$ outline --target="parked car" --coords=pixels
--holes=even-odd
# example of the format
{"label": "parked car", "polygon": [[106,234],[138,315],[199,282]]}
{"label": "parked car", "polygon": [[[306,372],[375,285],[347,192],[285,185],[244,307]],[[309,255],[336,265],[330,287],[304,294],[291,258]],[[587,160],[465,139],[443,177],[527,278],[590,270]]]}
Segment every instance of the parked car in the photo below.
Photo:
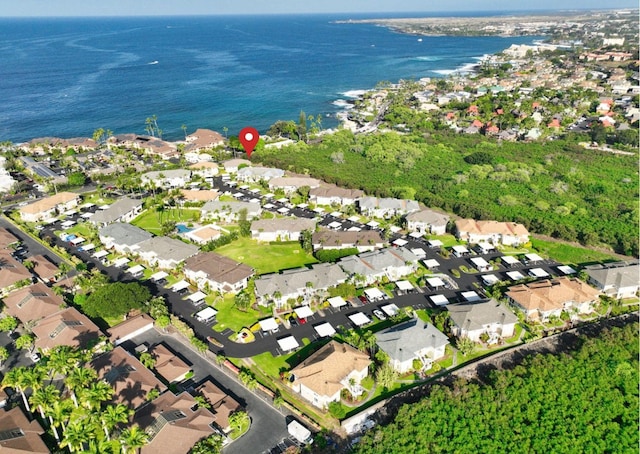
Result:
{"label": "parked car", "polygon": [[376,309],[374,310],[373,311],[373,315],[375,315],[378,319],[382,320],[386,320],[387,318],[387,317],[381,310],[377,309]]}

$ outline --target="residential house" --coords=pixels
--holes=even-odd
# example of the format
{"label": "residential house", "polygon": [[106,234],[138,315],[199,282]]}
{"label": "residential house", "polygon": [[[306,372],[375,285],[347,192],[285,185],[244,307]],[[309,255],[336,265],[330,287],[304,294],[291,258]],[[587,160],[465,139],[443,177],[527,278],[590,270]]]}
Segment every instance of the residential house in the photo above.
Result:
{"label": "residential house", "polygon": [[32,276],[31,272],[21,263],[12,256],[9,250],[0,250],[0,294],[6,294],[18,286],[27,281],[30,283]]}
{"label": "residential house", "polygon": [[23,412],[21,406],[16,406],[9,410],[0,412],[0,452],[11,454],[29,453],[32,454],[48,454],[51,452],[41,437],[45,432],[36,419],[30,421]]}
{"label": "residential house", "polygon": [[147,394],[152,390],[157,390],[160,394],[167,390],[166,386],[146,367],[134,356],[129,353],[120,346],[116,346],[113,350],[102,354],[91,361],[91,367],[96,370],[99,379],[108,382],[114,389],[113,402],[123,404],[132,409],[140,407],[148,402]]}
{"label": "residential house", "polygon": [[234,173],[238,172],[239,168],[243,166],[250,166],[252,165],[251,161],[244,159],[239,159],[231,159],[224,162],[222,164],[224,168],[227,173]]}
{"label": "residential house", "polygon": [[36,336],[35,347],[44,351],[60,345],[67,345],[73,347],[87,348],[91,345],[97,343],[102,333],[98,327],[90,320],[76,309],[72,307],[57,312],[42,319],[33,327],[32,332]]}
{"label": "residential house", "polygon": [[182,201],[187,202],[206,202],[214,200],[217,200],[220,194],[214,190],[189,190],[181,189],[180,193]]}
{"label": "residential house", "polygon": [[248,183],[251,182],[268,181],[274,178],[280,177],[284,176],[284,171],[280,169],[275,168],[257,167],[244,167],[237,171],[236,179],[239,181]]}
{"label": "residential house", "polygon": [[133,423],[137,425],[149,435],[149,442],[140,449],[140,454],[187,454],[196,442],[213,434],[215,430],[211,427],[215,420],[215,416],[206,408],[200,407],[190,394],[185,391],[177,395],[167,392],[138,409],[133,418]]}
{"label": "residential house", "polygon": [[311,231],[315,230],[316,222],[314,219],[300,218],[275,218],[271,219],[262,219],[251,222],[251,235],[253,239],[266,242],[279,241],[298,241],[303,231]]}
{"label": "residential house", "polygon": [[124,321],[108,329],[107,334],[111,343],[116,346],[117,346],[141,334],[153,329],[154,325],[154,320],[148,315],[144,313],[128,318]]}
{"label": "residential house", "polygon": [[447,336],[432,325],[418,318],[414,318],[407,321],[385,329],[376,333],[377,346],[389,356],[391,366],[400,373],[404,373],[414,369],[413,361],[418,359],[421,363],[421,368],[430,369],[433,361],[445,356],[445,348],[449,343]]}
{"label": "residential house", "polygon": [[501,222],[490,220],[459,219],[455,223],[455,227],[456,237],[471,244],[475,244],[483,242],[494,244],[501,244],[505,245],[516,246],[529,242],[529,233],[524,225],[512,222]]}
{"label": "residential house", "polygon": [[138,136],[136,142],[137,148],[145,152],[146,154],[158,156],[164,160],[168,160],[172,158],[178,158],[180,154],[175,143],[165,141],[156,137]]}
{"label": "residential house", "polygon": [[6,312],[12,316],[16,317],[25,325],[31,324],[31,322],[37,321],[50,316],[58,312],[66,306],[64,300],[43,283],[38,283],[19,289],[11,293],[3,299]]}
{"label": "residential house", "polygon": [[286,194],[291,194],[295,192],[300,188],[305,187],[314,188],[318,188],[321,182],[317,179],[308,177],[277,177],[271,179],[269,182],[269,190],[274,191],[281,188]]}
{"label": "residential house", "polygon": [[217,132],[209,129],[203,129],[199,128],[193,133],[186,137],[186,145],[184,149],[185,152],[194,152],[208,150],[224,145],[225,140],[223,136]]}
{"label": "residential house", "polygon": [[638,261],[630,261],[626,262],[618,262],[586,266],[585,271],[589,277],[588,282],[603,293],[616,299],[628,298],[632,298],[636,296],[640,288],[640,267]]}
{"label": "residential house", "polygon": [[184,237],[196,243],[201,245],[217,239],[221,237],[222,233],[219,229],[211,225],[204,225],[204,226],[197,228],[183,234]]}
{"label": "residential house", "polygon": [[191,370],[191,367],[180,358],[164,344],[157,344],[149,348],[148,353],[151,355],[155,362],[154,368],[157,373],[170,384],[180,382],[184,380]]}
{"label": "residential house", "polygon": [[480,338],[485,333],[488,337],[488,341],[496,342],[501,338],[508,338],[513,336],[515,331],[515,325],[518,321],[517,316],[508,308],[504,305],[492,299],[488,301],[450,305],[446,306],[449,313],[452,324],[452,333],[459,338],[468,338],[475,342],[480,342]]}
{"label": "residential house", "polygon": [[317,407],[323,409],[327,408],[329,404],[340,400],[340,394],[343,389],[347,389],[354,395],[359,395],[363,392],[359,384],[368,374],[368,369],[371,361],[368,355],[346,344],[342,344],[332,340],[291,370],[290,386],[304,398]]}
{"label": "residential house", "polygon": [[185,169],[175,169],[173,170],[152,171],[146,173],[141,176],[142,183],[153,186],[167,189],[168,188],[181,188],[186,186],[191,180],[191,170]]}
{"label": "residential house", "polygon": [[250,220],[260,217],[262,210],[259,202],[238,202],[228,201],[222,202],[217,200],[206,202],[201,209],[202,217],[206,219],[216,219],[228,222],[232,222],[237,221],[241,210],[246,209],[247,211],[247,219]]}
{"label": "residential house", "polygon": [[371,217],[380,218],[390,218],[397,215],[405,215],[420,210],[418,202],[412,200],[389,198],[379,198],[366,196],[359,198],[357,202],[361,214]]}
{"label": "residential house", "polygon": [[106,249],[113,249],[121,254],[137,252],[140,244],[152,238],[151,234],[145,230],[130,224],[116,222],[100,229],[99,234],[100,241],[104,244]]}
{"label": "residential house", "polygon": [[272,300],[278,309],[285,306],[289,300],[296,300],[300,297],[307,303],[315,292],[326,291],[329,287],[344,283],[348,277],[338,264],[323,263],[314,265],[309,268],[300,268],[261,276],[255,280],[255,291],[257,303],[265,306]]}
{"label": "residential house", "polygon": [[55,264],[48,260],[49,259],[42,255],[29,256],[27,260],[31,262],[34,266],[32,270],[42,282],[49,283],[54,283],[59,275],[61,274],[60,269]]}
{"label": "residential house", "polygon": [[385,241],[378,231],[371,230],[353,231],[337,231],[324,229],[313,233],[312,238],[313,251],[321,249],[334,249],[357,248],[359,252],[363,252],[370,251],[384,247]]}
{"label": "residential house", "polygon": [[174,269],[181,263],[188,258],[198,253],[199,249],[198,247],[170,237],[162,236],[157,236],[139,243],[137,251],[136,251],[140,258],[152,266],[156,266],[162,269]]}
{"label": "residential house", "polygon": [[89,220],[94,225],[102,227],[115,222],[127,223],[131,221],[141,213],[143,206],[142,200],[137,200],[126,197],[117,201],[104,210],[97,211]]}
{"label": "residential house", "polygon": [[[27,156],[22,156],[18,158],[22,162],[25,174],[36,176],[42,179],[50,185],[66,184],[68,180],[67,176],[58,173],[52,170],[47,162],[43,161],[36,161],[32,158]],[[41,154],[46,154],[43,150]]]}
{"label": "residential house", "polygon": [[363,191],[356,189],[349,189],[323,183],[320,187],[315,188],[311,188],[309,195],[309,201],[318,205],[331,205],[336,204],[341,206],[354,205],[358,199],[364,196]]}
{"label": "residential house", "polygon": [[209,380],[207,380],[194,389],[197,395],[203,396],[210,406],[209,410],[213,413],[215,418],[214,423],[224,434],[229,433],[231,429],[229,422],[229,416],[234,413],[242,409],[241,405],[234,399],[224,392]]}
{"label": "residential house", "polygon": [[406,216],[407,228],[409,231],[424,234],[442,235],[446,233],[446,229],[450,219],[448,215],[429,209],[425,209],[411,213]]}
{"label": "residential house", "polygon": [[4,228],[0,228],[0,249],[9,249],[12,245],[16,245],[20,243],[20,240],[6,229]]}
{"label": "residential house", "polygon": [[218,164],[211,162],[205,161],[201,161],[193,164],[188,167],[192,172],[193,175],[197,175],[203,178],[209,178],[217,175],[219,172]]}
{"label": "residential house", "polygon": [[254,274],[254,270],[250,267],[227,257],[218,254],[214,252],[201,252],[185,260],[184,270],[185,276],[189,281],[196,283],[197,287],[201,290],[208,288],[210,291],[229,292],[238,292],[246,288],[249,280]]}
{"label": "residential house", "polygon": [[574,310],[580,313],[590,313],[593,309],[593,305],[598,299],[600,292],[587,284],[577,279],[563,277],[518,285],[509,288],[506,295],[514,305],[524,311],[527,320],[546,320],[553,316],[559,317],[563,311],[570,311]]}
{"label": "residential house", "polygon": [[78,205],[80,198],[79,194],[68,192],[60,192],[52,196],[41,199],[25,206],[19,208],[19,212],[22,220],[28,222],[37,222],[41,220],[53,218],[59,213],[72,209]]}
{"label": "residential house", "polygon": [[387,248],[379,250],[341,258],[338,264],[349,276],[360,284],[365,285],[369,285],[385,277],[391,281],[395,281],[416,271],[419,258],[409,250],[403,247],[397,248]]}

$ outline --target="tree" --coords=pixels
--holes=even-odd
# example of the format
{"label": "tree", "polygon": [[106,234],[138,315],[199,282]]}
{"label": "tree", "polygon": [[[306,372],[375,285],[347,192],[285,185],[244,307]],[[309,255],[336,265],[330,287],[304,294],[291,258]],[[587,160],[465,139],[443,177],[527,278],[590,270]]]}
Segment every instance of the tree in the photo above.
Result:
{"label": "tree", "polygon": [[396,370],[392,367],[390,363],[384,363],[380,366],[379,366],[376,372],[376,380],[379,386],[381,386],[386,390],[390,389],[398,378],[398,374]]}
{"label": "tree", "polygon": [[37,390],[32,393],[29,399],[31,404],[38,408],[43,420],[46,418],[45,409],[51,407],[55,402],[59,400],[60,395],[60,391],[53,385],[48,385],[44,387]]}
{"label": "tree", "polygon": [[313,252],[313,242],[312,238],[314,233],[310,230],[303,230],[300,236],[301,246],[306,252],[311,253]]}
{"label": "tree", "polygon": [[98,381],[96,382],[90,383],[89,387],[81,390],[80,397],[80,401],[81,405],[91,412],[95,412],[99,410],[103,402],[105,402],[111,399],[114,393],[113,387],[108,383],[104,381]]}
{"label": "tree", "polygon": [[35,376],[35,369],[20,366],[9,370],[5,375],[2,381],[2,386],[3,388],[8,386],[13,388],[21,394],[25,408],[29,414],[32,412],[28,401],[25,392],[34,382]]}
{"label": "tree", "polygon": [[83,307],[83,309],[87,315],[94,317],[110,318],[121,317],[133,309],[141,309],[144,305],[151,297],[151,293],[147,288],[136,282],[128,283],[116,282],[111,283],[99,288],[89,295]]}
{"label": "tree", "polygon": [[0,346],[0,368],[8,358],[9,357],[9,353],[6,347],[2,346]]}
{"label": "tree", "polygon": [[76,187],[80,187],[84,185],[86,181],[86,176],[81,172],[74,172],[67,175],[67,182],[69,186]]}
{"label": "tree", "polygon": [[189,454],[218,454],[222,452],[223,442],[223,438],[219,435],[215,434],[199,441],[193,446],[189,452]]}
{"label": "tree", "polygon": [[123,430],[120,437],[120,441],[123,447],[123,454],[132,453],[136,453],[136,451],[146,445],[149,441],[149,435],[145,432],[136,424]]}
{"label": "tree", "polygon": [[240,230],[240,236],[247,237],[251,236],[251,222],[247,218],[248,213],[246,208],[242,208],[238,213],[239,219],[238,223]]}
{"label": "tree", "polygon": [[75,369],[81,361],[83,355],[81,351],[67,345],[61,345],[52,348],[49,352],[47,366],[48,366],[51,380],[57,374],[68,375],[70,371]]}
{"label": "tree", "polygon": [[302,112],[301,110],[299,117],[297,128],[298,140],[306,142],[308,137],[307,134],[307,122],[306,115],[303,110]]}
{"label": "tree", "polygon": [[60,443],[60,447],[67,447],[70,452],[82,451],[83,445],[90,439],[89,434],[91,429],[85,421],[81,420],[76,420],[69,423],[64,431],[63,437]]}
{"label": "tree", "polygon": [[67,283],[67,287],[69,287],[69,273],[71,270],[71,268],[69,264],[63,261],[59,263],[58,267],[60,271],[61,274],[65,276]]}
{"label": "tree", "polygon": [[35,339],[33,335],[26,333],[25,333],[16,339],[15,344],[16,348],[19,349],[24,349],[29,350],[30,353],[34,345]]}
{"label": "tree", "polygon": [[243,290],[237,293],[234,297],[234,303],[237,309],[242,311],[246,311],[249,307],[251,302],[251,298],[249,293]]}
{"label": "tree", "polygon": [[165,220],[161,225],[161,232],[163,236],[167,236],[175,231],[177,223],[175,221],[171,220]]}
{"label": "tree", "polygon": [[146,367],[150,369],[154,368],[156,364],[156,360],[151,354],[147,352],[144,352],[140,354],[140,358],[139,359],[142,364]]}
{"label": "tree", "polygon": [[472,340],[467,337],[462,337],[457,339],[456,344],[457,349],[458,349],[463,356],[466,356],[473,352],[475,348],[475,344]]}
{"label": "tree", "polygon": [[84,367],[79,367],[71,370],[69,374],[65,379],[65,383],[69,389],[71,397],[76,408],[78,408],[79,404],[77,396],[77,392],[86,387],[97,379],[97,374],[95,370]]}
{"label": "tree", "polygon": [[53,430],[56,440],[60,441],[60,439],[57,427],[64,429],[66,421],[68,421],[73,409],[73,404],[67,399],[63,400],[56,400],[49,406],[45,407],[45,415],[49,418],[50,424]]}
{"label": "tree", "polygon": [[187,138],[187,128],[186,124],[182,124],[181,127],[181,131],[182,129],[185,139],[186,142]]}
{"label": "tree", "polygon": [[152,115],[154,116],[148,117],[145,120],[145,131],[154,138],[157,135],[161,140],[162,136],[162,132],[163,132],[158,126],[157,119],[157,115]]}
{"label": "tree", "polygon": [[16,329],[18,325],[18,321],[15,317],[6,315],[8,316],[6,316],[0,319],[0,331],[5,332],[11,332]]}
{"label": "tree", "polygon": [[244,428],[248,426],[250,419],[248,413],[240,410],[233,413],[229,416],[229,425],[234,432],[240,432]]}

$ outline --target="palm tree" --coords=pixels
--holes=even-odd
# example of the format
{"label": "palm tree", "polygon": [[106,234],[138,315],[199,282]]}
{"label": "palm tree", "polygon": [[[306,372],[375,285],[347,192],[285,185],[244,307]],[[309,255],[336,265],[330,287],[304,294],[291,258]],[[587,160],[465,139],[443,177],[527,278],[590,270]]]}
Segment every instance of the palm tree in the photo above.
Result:
{"label": "palm tree", "polygon": [[72,403],[67,399],[65,400],[56,400],[49,406],[45,408],[45,415],[49,417],[50,424],[53,430],[55,438],[59,441],[60,439],[57,429],[58,425],[64,430],[66,421],[68,420],[72,412]]}
{"label": "palm tree", "polygon": [[8,359],[9,355],[9,353],[6,347],[2,346],[0,346],[0,367],[2,367],[3,363]]}
{"label": "palm tree", "polygon": [[121,423],[126,423],[134,412],[125,405],[123,404],[119,404],[115,405],[108,405],[101,414],[100,418],[107,440],[110,440],[110,432]]}
{"label": "palm tree", "polygon": [[83,389],[81,392],[81,401],[82,405],[89,410],[99,410],[102,403],[111,399],[114,393],[114,389],[107,383],[103,381],[92,382],[88,389]]}
{"label": "palm tree", "polygon": [[70,265],[65,262],[61,262],[58,266],[59,270],[60,270],[61,274],[65,275],[66,281],[66,286],[69,287],[69,273],[71,269]]}
{"label": "palm tree", "polygon": [[84,443],[91,437],[88,434],[90,428],[81,421],[73,421],[65,428],[64,435],[60,443],[60,447],[68,447],[70,452],[81,451]]}
{"label": "palm tree", "polygon": [[88,446],[83,449],[83,454],[118,454],[121,452],[119,444],[116,440],[110,440],[99,437],[89,439]]}
{"label": "palm tree", "polygon": [[124,454],[131,453],[136,453],[138,449],[146,445],[149,441],[149,435],[145,432],[136,424],[124,430],[121,434],[120,441],[122,445]]}
{"label": "palm tree", "polygon": [[233,431],[237,431],[238,432],[249,423],[250,419],[248,414],[244,411],[237,411],[229,416],[229,424]]}
{"label": "palm tree", "polygon": [[149,353],[145,352],[141,354],[139,359],[142,364],[146,367],[150,369],[152,369],[155,367],[156,361],[154,357]]}
{"label": "palm tree", "polygon": [[50,406],[56,401],[59,400],[60,395],[60,391],[53,385],[48,385],[45,387],[33,392],[29,399],[32,405],[37,406],[38,410],[39,410],[43,420],[46,420],[45,409]]}
{"label": "palm tree", "polygon": [[2,381],[2,387],[11,387],[18,391],[21,394],[25,407],[29,413],[32,413],[27,399],[25,393],[25,391],[28,386],[25,377],[28,372],[28,368],[20,366],[12,369],[7,372]]}
{"label": "palm tree", "polygon": [[79,408],[76,392],[92,383],[97,377],[95,370],[83,367],[72,369],[65,379],[65,383],[69,389],[73,401],[76,408]]}
{"label": "palm tree", "polygon": [[76,368],[82,356],[81,352],[68,345],[61,345],[55,347],[50,351],[48,365],[50,372],[51,381],[55,375],[59,374],[68,375],[70,371]]}

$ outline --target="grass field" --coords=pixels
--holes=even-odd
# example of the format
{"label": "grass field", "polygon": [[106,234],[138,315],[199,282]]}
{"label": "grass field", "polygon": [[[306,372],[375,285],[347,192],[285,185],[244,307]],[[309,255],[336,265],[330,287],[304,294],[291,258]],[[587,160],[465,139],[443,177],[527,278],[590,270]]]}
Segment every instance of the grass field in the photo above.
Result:
{"label": "grass field", "polygon": [[193,222],[199,220],[200,216],[200,211],[197,209],[170,209],[161,213],[151,210],[146,210],[130,223],[156,235],[161,235],[161,224],[160,219],[164,222],[171,220],[177,222]]}
{"label": "grass field", "polygon": [[[244,327],[248,328],[260,319],[269,316],[269,312],[264,313],[250,308],[245,311],[241,311],[235,308],[234,301],[234,295],[228,293],[221,302],[219,299],[214,306],[217,311],[216,318],[219,322],[213,326],[214,330],[221,332],[228,328],[232,329],[234,332],[238,332]],[[216,298],[212,295],[205,300],[209,303]]]}
{"label": "grass field", "polygon": [[546,241],[538,239],[532,239],[532,246],[540,253],[562,263],[579,266],[596,262],[609,261],[613,261],[618,260],[615,256],[589,249],[560,242],[550,241]]}
{"label": "grass field", "polygon": [[271,243],[260,243],[249,238],[241,238],[229,244],[216,249],[215,252],[233,259],[237,261],[253,267],[258,275],[275,272],[286,269],[298,267],[309,264],[317,263],[317,260],[311,255],[303,251],[298,242]]}

